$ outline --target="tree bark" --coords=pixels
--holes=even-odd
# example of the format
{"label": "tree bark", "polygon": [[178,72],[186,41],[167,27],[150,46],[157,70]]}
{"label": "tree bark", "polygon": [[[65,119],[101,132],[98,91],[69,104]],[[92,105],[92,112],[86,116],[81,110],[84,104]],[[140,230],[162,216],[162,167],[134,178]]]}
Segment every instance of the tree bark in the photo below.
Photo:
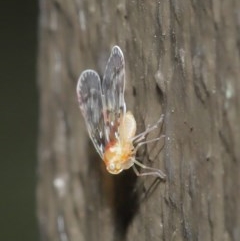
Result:
{"label": "tree bark", "polygon": [[[236,0],[220,1],[141,1],[81,0],[64,1],[42,0],[40,4],[39,39],[39,62],[38,81],[40,97],[40,109],[38,183],[37,194],[39,223],[42,240],[86,240],[90,241],[99,240],[215,240],[238,241],[240,236],[240,169],[239,165],[240,155],[240,23],[239,19],[240,1]],[[153,177],[136,177],[131,169],[115,177],[108,173],[88,137],[84,122],[79,110],[75,90],[78,77],[83,70],[88,68],[95,69],[102,75],[109,55],[113,45],[119,45],[124,53],[126,65],[126,97],[127,109],[133,111],[137,120],[138,132],[143,131],[147,125],[157,121],[161,113],[165,115],[162,133],[166,135],[164,147],[162,142],[147,145],[139,154],[143,159],[143,163],[163,170],[167,176],[166,183],[160,182]],[[160,130],[150,136],[155,137],[161,134]]]}

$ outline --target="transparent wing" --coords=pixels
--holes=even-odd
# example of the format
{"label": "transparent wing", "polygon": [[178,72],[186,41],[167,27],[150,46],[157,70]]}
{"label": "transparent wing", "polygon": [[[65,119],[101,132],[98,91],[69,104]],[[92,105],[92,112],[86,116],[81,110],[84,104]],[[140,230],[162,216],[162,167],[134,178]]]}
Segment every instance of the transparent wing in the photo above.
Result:
{"label": "transparent wing", "polygon": [[103,107],[101,87],[101,82],[98,74],[93,70],[85,70],[80,76],[78,82],[76,91],[78,96],[79,106],[84,117],[88,132],[91,139],[96,149],[102,158],[105,144],[104,137],[104,128],[103,111]]}
{"label": "transparent wing", "polygon": [[118,46],[114,46],[113,48],[107,64],[103,79],[102,86],[103,99],[105,118],[104,117],[105,125],[105,132],[106,140],[109,141],[115,140],[118,136],[118,128],[120,123],[121,117],[126,113],[126,107],[124,98],[125,80],[125,65],[124,58],[123,54],[121,50]]}

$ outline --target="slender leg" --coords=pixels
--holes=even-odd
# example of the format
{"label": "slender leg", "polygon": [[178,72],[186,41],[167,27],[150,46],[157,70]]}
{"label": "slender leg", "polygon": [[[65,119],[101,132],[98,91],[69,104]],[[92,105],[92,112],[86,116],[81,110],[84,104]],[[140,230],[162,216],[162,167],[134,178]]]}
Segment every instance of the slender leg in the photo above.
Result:
{"label": "slender leg", "polygon": [[139,142],[134,149],[134,150],[135,155],[137,151],[142,145],[157,141],[165,137],[165,135],[161,135],[160,137],[152,139],[147,141]]}
{"label": "slender leg", "polygon": [[145,139],[146,135],[157,128],[158,128],[158,127],[163,121],[163,119],[164,115],[162,114],[157,122],[157,123],[152,126],[148,126],[145,131],[132,138],[132,141],[139,142],[144,139]]}
{"label": "slender leg", "polygon": [[134,163],[144,169],[150,170],[148,171],[150,172],[146,172],[140,173],[134,165],[133,164],[133,169],[137,176],[145,176],[150,175],[157,176],[163,180],[164,180],[166,179],[166,175],[160,170],[155,168],[148,167],[139,162],[135,159],[134,158]]}

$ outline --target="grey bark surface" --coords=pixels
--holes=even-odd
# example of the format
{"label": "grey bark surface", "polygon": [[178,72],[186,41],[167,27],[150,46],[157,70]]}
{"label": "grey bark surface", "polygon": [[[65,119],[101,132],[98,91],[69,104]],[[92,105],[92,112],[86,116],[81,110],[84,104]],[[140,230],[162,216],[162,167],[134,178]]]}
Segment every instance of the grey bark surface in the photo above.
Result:
{"label": "grey bark surface", "polygon": [[[41,240],[69,240],[73,241],[86,240],[149,240],[227,240],[240,241],[240,124],[240,0],[220,1],[147,1],[75,0],[61,1],[41,0],[40,5],[39,38],[39,57],[38,80],[40,100],[39,148],[37,204]],[[75,88],[80,72],[87,68],[96,69],[102,76],[112,45],[119,45],[124,53],[126,65],[126,97],[127,109],[132,111],[136,118],[139,132],[143,131],[147,125],[157,121],[162,112],[165,116],[162,134],[166,135],[164,147],[162,142],[148,145],[139,152],[144,164],[163,170],[167,176],[166,183],[160,182],[153,177],[137,178],[130,169],[115,177],[107,173],[86,132],[85,124],[78,108]],[[160,130],[150,134],[152,138],[161,134]]]}

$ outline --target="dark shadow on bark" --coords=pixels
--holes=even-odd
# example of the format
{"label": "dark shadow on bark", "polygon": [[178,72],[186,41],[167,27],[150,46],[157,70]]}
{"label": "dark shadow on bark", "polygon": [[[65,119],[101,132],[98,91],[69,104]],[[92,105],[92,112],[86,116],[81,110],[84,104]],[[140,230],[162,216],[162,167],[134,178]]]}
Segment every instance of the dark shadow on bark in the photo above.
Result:
{"label": "dark shadow on bark", "polygon": [[137,178],[135,174],[132,170],[128,170],[126,171],[125,171],[119,175],[115,176],[114,181],[114,207],[113,214],[114,212],[115,230],[115,234],[117,234],[113,236],[120,238],[118,239],[120,240],[124,239],[129,225],[133,219],[139,207],[138,202],[139,196],[137,190],[135,189]]}

